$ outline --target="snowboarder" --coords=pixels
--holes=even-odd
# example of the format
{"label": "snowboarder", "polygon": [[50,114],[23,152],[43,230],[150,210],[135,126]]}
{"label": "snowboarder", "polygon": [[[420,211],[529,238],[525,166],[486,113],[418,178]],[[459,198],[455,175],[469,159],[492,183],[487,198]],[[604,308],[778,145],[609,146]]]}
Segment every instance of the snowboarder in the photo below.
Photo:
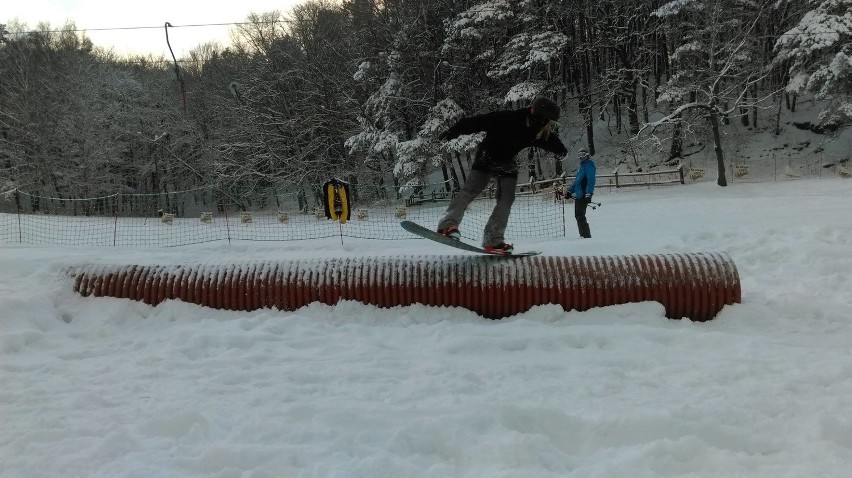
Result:
{"label": "snowboarder", "polygon": [[534,146],[563,156],[568,152],[556,133],[556,122],[561,114],[558,105],[550,99],[538,97],[528,107],[512,110],[502,110],[462,119],[439,136],[439,140],[449,140],[464,134],[471,134],[484,131],[486,135],[479,147],[471,170],[463,187],[451,201],[444,216],[438,224],[438,233],[458,240],[460,236],[459,225],[468,206],[486,187],[493,177],[496,183],[496,204],[485,226],[482,242],[483,248],[490,252],[512,253],[513,246],[505,242],[504,234],[515,195],[519,166],[515,157],[523,149]]}
{"label": "snowboarder", "polygon": [[590,227],[586,218],[586,211],[588,206],[592,201],[596,179],[596,167],[593,158],[587,149],[583,148],[578,151],[579,166],[574,181],[568,190],[569,197],[574,197],[575,201],[575,217],[578,227],[579,233],[582,238],[591,238]]}

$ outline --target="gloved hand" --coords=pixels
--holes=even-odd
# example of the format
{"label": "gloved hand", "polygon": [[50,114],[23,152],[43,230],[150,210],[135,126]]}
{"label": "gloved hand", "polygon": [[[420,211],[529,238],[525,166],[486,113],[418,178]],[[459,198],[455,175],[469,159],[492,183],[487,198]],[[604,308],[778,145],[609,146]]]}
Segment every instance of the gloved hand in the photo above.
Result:
{"label": "gloved hand", "polygon": [[592,198],[592,194],[588,193],[583,197],[589,202],[591,202]]}

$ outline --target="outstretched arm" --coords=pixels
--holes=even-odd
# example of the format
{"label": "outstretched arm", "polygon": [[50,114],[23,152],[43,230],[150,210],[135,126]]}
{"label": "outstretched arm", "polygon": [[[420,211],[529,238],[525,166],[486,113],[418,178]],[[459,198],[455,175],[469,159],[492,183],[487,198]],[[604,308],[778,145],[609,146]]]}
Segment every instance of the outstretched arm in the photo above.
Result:
{"label": "outstretched arm", "polygon": [[463,118],[450,128],[438,137],[442,140],[450,140],[462,135],[475,133],[487,130],[497,117],[497,113],[488,113],[486,114]]}
{"label": "outstretched arm", "polygon": [[567,149],[561,141],[557,133],[553,132],[545,139],[538,139],[532,144],[535,146],[556,154],[563,156],[567,154]]}

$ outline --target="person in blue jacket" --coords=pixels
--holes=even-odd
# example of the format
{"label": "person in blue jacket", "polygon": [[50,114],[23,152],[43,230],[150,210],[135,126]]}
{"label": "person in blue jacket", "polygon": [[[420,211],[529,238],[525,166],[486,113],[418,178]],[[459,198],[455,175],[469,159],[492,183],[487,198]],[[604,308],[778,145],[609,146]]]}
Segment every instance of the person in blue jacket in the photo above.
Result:
{"label": "person in blue jacket", "polygon": [[580,236],[584,238],[591,238],[590,227],[586,218],[586,211],[588,206],[592,201],[596,179],[596,167],[592,157],[587,149],[583,148],[578,151],[579,165],[575,179],[568,192],[575,200],[575,216],[577,223]]}

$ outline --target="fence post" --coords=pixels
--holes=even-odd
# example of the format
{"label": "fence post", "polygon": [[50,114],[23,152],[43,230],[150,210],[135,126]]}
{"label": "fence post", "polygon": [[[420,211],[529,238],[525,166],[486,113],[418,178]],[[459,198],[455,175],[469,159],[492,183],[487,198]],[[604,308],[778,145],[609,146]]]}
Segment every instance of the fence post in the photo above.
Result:
{"label": "fence post", "polygon": [[16,187],[15,192],[15,200],[17,213],[19,237],[19,243],[22,243],[22,238],[21,215],[21,208],[19,191]]}
{"label": "fence post", "polygon": [[679,163],[678,172],[679,170],[680,181],[683,186],[685,183],[685,181],[684,168],[682,163]]}
{"label": "fence post", "polygon": [[117,243],[117,235],[118,213],[118,208],[120,204],[121,200],[121,193],[117,193],[114,197],[116,202],[113,206],[114,223],[114,227],[113,246],[116,247]]}
{"label": "fence post", "polygon": [[227,212],[227,206],[226,197],[223,190],[221,190],[222,197],[221,198],[221,202],[226,224],[226,235],[229,246],[231,244],[231,240],[229,222]]}

